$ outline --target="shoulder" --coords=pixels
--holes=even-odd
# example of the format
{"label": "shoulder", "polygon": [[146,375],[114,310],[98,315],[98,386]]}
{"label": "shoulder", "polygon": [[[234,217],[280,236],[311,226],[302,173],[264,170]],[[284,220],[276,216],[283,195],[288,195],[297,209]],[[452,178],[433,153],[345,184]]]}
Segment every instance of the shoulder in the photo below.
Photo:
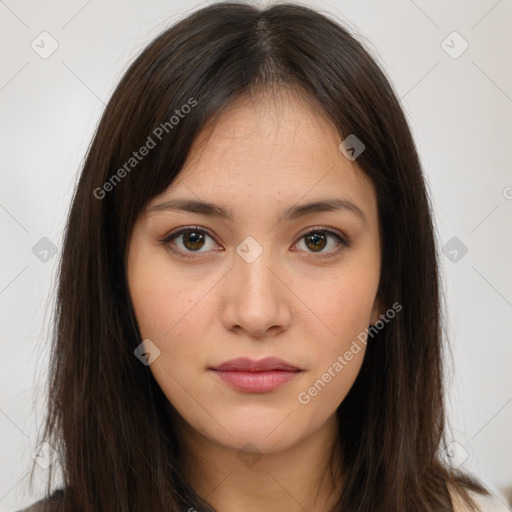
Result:
{"label": "shoulder", "polygon": [[23,509],[17,512],[44,512],[55,511],[59,510],[59,506],[61,502],[64,492],[62,489],[58,489],[51,494],[51,496],[42,499]]}
{"label": "shoulder", "polygon": [[[495,496],[484,496],[478,493],[470,491],[469,494],[479,508],[479,512],[509,512],[509,508]],[[450,493],[453,502],[454,512],[474,512],[464,501],[459,494],[451,490]]]}

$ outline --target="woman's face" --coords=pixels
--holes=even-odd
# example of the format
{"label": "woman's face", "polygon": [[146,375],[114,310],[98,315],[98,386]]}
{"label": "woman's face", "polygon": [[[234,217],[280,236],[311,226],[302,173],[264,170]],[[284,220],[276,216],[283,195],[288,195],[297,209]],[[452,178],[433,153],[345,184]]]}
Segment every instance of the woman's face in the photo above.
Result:
{"label": "woman's face", "polygon": [[[138,324],[150,358],[150,369],[157,382],[190,431],[218,445],[238,450],[250,441],[262,454],[286,450],[316,433],[335,418],[335,412],[353,384],[362,364],[365,346],[357,337],[380,316],[376,298],[380,272],[380,243],[376,197],[370,179],[337,149],[341,141],[327,121],[294,95],[282,93],[278,101],[259,95],[260,101],[240,103],[220,117],[212,132],[204,131],[197,140],[182,171],[169,189],[153,199],[134,227],[127,259],[128,285]],[[255,361],[274,356],[301,370],[256,372],[214,370],[223,363],[241,356]],[[299,208],[309,202],[351,202],[360,209],[365,219],[349,208]],[[177,203],[160,206],[171,200],[212,204],[216,207],[179,208]],[[190,231],[174,235],[185,227]]]}

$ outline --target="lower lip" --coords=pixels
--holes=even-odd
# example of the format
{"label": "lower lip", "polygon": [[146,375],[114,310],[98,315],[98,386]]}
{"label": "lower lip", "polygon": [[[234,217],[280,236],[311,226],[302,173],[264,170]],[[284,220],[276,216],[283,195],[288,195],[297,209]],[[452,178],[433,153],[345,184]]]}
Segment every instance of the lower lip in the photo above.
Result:
{"label": "lower lip", "polygon": [[271,391],[290,381],[298,375],[301,371],[290,371],[278,370],[257,372],[239,371],[229,371],[213,370],[225,383],[238,390],[253,393],[263,393]]}

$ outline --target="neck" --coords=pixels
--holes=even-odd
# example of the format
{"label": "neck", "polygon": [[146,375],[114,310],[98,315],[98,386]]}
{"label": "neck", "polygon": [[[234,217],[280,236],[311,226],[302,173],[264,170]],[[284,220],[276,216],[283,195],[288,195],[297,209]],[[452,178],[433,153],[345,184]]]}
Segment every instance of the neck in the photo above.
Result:
{"label": "neck", "polygon": [[[284,510],[288,512],[324,512],[331,509],[338,500],[342,485],[341,459],[339,450],[335,450],[335,441],[338,435],[338,422],[335,414],[326,421],[320,430],[286,450],[260,453],[254,445],[246,444],[242,450],[214,443],[180,421],[178,429],[183,456],[181,465],[184,477],[196,493],[219,512],[254,512],[264,510],[270,512],[280,512]],[[333,458],[334,483],[331,478],[331,457]]]}

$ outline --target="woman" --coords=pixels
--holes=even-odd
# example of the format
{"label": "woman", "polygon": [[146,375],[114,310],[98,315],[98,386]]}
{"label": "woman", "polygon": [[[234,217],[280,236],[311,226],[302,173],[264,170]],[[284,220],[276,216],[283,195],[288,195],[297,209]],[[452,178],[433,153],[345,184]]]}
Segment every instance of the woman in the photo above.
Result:
{"label": "woman", "polygon": [[61,263],[55,336],[52,355],[49,415],[42,438],[54,447],[64,475],[63,488],[34,506],[36,510],[95,511],[359,511],[452,511],[479,510],[472,498],[490,494],[478,480],[447,465],[443,394],[441,304],[435,236],[428,194],[411,132],[389,81],[365,49],[341,26],[314,10],[289,3],[262,9],[240,3],[218,3],[195,12],[156,38],[128,69],[107,106],[92,143],[71,205]]}

